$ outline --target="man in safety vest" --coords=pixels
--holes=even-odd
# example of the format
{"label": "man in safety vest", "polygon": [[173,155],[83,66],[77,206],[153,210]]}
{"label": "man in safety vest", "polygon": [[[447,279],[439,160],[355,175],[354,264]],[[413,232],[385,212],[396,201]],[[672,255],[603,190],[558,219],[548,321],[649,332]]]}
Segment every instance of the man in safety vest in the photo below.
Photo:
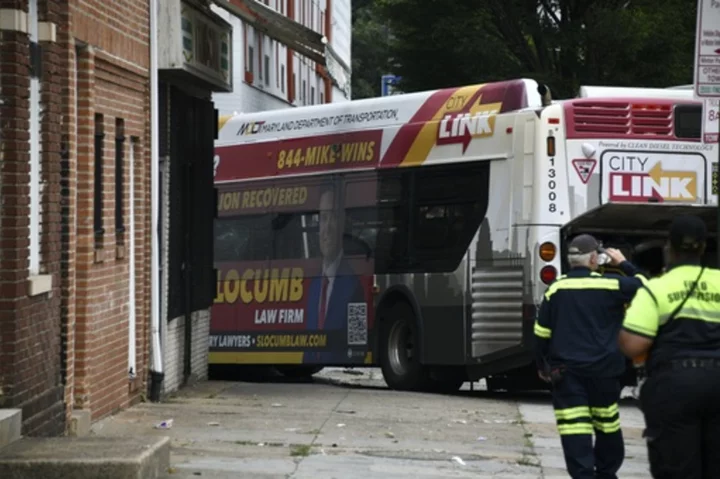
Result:
{"label": "man in safety vest", "polygon": [[705,251],[707,230],[703,221],[696,216],[678,216],[672,222],[666,247],[668,271],[661,277],[652,279],[638,292],[626,314],[619,340],[622,351],[631,359],[647,353],[646,369],[648,378],[642,387],[640,401],[646,424],[645,434],[652,477],[675,479],[708,478],[720,478],[720,270],[701,266],[701,259]]}
{"label": "man in safety vest", "polygon": [[[618,405],[621,389],[620,376],[626,371],[626,361],[618,347],[617,339],[624,315],[625,304],[631,300],[643,280],[637,276],[637,269],[616,249],[604,250],[614,264],[628,276],[597,274],[600,245],[594,237],[584,234],[573,239],[568,246],[568,260],[571,270],[549,286],[539,310],[534,329],[536,343],[536,358],[539,376],[552,384],[553,405],[568,472],[575,479],[614,479],[624,460],[624,445],[620,422]],[[593,447],[593,432],[596,440]]]}

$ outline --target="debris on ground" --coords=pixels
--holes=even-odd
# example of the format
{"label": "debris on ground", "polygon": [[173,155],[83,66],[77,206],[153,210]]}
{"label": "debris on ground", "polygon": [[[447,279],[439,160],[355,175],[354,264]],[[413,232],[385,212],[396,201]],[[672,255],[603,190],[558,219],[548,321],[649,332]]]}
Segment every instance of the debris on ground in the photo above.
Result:
{"label": "debris on ground", "polygon": [[465,466],[466,464],[463,460],[463,459],[458,456],[454,456],[453,455],[452,460],[460,465]]}
{"label": "debris on ground", "polygon": [[173,423],[173,419],[170,419],[163,421],[155,425],[155,429],[169,429],[172,427]]}

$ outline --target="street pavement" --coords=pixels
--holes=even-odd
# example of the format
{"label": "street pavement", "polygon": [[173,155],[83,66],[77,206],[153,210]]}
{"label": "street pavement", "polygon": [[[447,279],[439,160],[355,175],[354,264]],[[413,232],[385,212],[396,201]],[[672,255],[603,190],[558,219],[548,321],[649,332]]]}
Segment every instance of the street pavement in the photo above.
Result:
{"label": "street pavement", "polygon": [[[533,478],[567,478],[549,397],[545,394],[524,394],[489,393],[479,384],[470,392],[468,384],[456,395],[410,393],[387,390],[378,369],[347,370],[329,368],[316,375],[313,382],[254,382],[205,381],[186,388],[162,403],[143,403],[94,424],[92,434],[97,436],[166,435],[172,439],[171,468],[166,478],[348,479]],[[626,442],[626,460],[618,477],[630,479],[649,477],[645,450],[641,435],[643,425],[642,416],[633,404],[622,404],[621,412]],[[158,428],[164,421],[170,428]]]}

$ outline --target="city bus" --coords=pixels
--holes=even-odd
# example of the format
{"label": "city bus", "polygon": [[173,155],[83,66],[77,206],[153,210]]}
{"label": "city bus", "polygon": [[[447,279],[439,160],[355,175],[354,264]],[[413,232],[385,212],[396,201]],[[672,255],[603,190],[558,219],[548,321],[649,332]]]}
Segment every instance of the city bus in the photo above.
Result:
{"label": "city bus", "polygon": [[[311,375],[326,366],[379,366],[389,387],[400,390],[454,391],[465,382],[485,378],[489,389],[538,388],[533,359],[533,321],[548,284],[566,269],[565,250],[568,239],[579,233],[593,233],[607,245],[619,248],[650,275],[661,273],[663,236],[672,216],[683,211],[698,214],[716,231],[717,145],[700,142],[700,105],[689,93],[644,91],[607,93],[590,86],[577,98],[553,102],[547,87],[528,78],[332,104],[221,117],[215,151],[215,179],[218,196],[215,242],[217,293],[211,316],[209,365],[269,365],[291,376]],[[711,237],[707,255],[714,260],[718,239]]]}

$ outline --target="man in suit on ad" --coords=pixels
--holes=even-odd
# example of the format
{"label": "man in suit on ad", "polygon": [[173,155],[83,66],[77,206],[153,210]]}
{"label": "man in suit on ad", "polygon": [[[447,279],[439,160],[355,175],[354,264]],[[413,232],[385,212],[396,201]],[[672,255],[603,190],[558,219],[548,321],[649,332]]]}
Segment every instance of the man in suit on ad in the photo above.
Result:
{"label": "man in suit on ad", "polygon": [[[322,267],[319,276],[313,278],[308,293],[307,316],[307,331],[322,331],[346,329],[348,325],[348,306],[352,303],[366,303],[365,293],[361,281],[344,257],[343,243],[345,216],[342,191],[338,188],[328,187],[322,191],[319,202],[319,243],[322,260]],[[333,349],[333,353],[321,353],[310,355],[316,361],[347,361],[347,338],[340,344],[329,341],[328,346]]]}

